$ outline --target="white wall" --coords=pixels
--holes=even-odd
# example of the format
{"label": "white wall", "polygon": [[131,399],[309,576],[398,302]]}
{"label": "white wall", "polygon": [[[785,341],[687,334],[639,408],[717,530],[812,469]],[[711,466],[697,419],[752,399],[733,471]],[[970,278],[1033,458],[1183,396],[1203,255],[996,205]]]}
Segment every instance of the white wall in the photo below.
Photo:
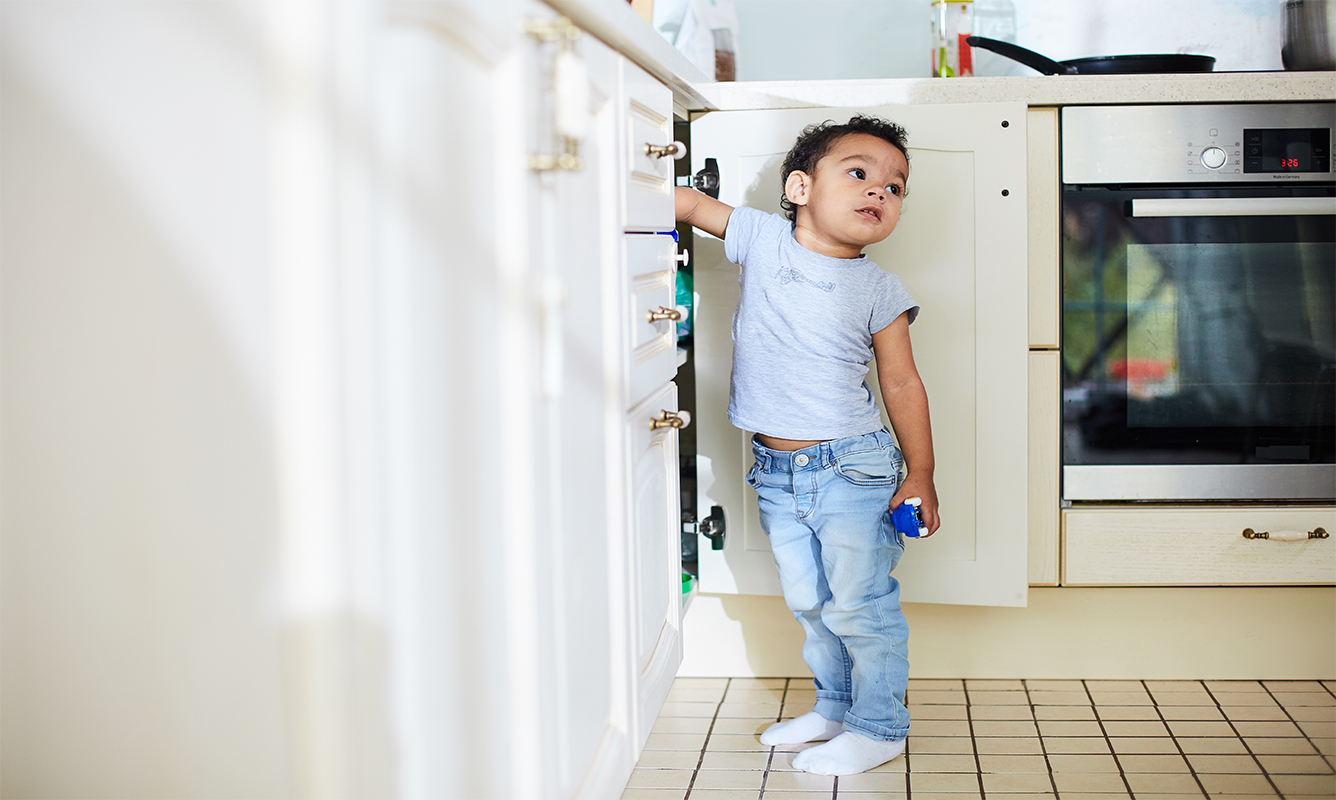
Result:
{"label": "white wall", "polygon": [[[1280,0],[1014,0],[976,0],[976,31],[981,35],[1010,41],[1058,60],[1094,56],[1148,53],[1200,53],[1217,57],[1216,71],[1280,70]],[[741,27],[738,61],[738,80],[772,80],[929,77],[930,73],[930,0],[734,0]],[[1033,70],[991,53],[978,52],[975,75],[1037,75]]]}

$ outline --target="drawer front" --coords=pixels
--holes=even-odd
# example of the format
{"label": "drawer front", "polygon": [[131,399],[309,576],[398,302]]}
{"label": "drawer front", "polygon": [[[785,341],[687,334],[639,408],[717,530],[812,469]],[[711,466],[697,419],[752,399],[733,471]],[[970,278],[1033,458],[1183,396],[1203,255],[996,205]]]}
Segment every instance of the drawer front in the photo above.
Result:
{"label": "drawer front", "polygon": [[1336,508],[1250,508],[1197,510],[1171,509],[1128,509],[1072,510],[1064,512],[1064,585],[1283,585],[1336,583],[1336,539],[1305,539],[1299,542],[1244,537],[1245,528],[1278,536],[1283,532],[1309,532],[1321,527],[1329,534],[1336,531]]}
{"label": "drawer front", "polygon": [[672,142],[672,92],[635,64],[623,61],[626,108],[625,134],[629,137],[626,147],[627,162],[625,187],[624,228],[628,230],[671,230],[675,227],[673,193],[674,160],[671,156],[657,157],[645,153],[645,145],[666,146]]}
{"label": "drawer front", "polygon": [[677,323],[671,320],[649,321],[649,313],[660,308],[674,309],[676,292],[675,254],[676,244],[668,235],[624,235],[624,256],[628,274],[629,301],[626,308],[630,315],[629,390],[627,406],[634,406],[676,375]]}

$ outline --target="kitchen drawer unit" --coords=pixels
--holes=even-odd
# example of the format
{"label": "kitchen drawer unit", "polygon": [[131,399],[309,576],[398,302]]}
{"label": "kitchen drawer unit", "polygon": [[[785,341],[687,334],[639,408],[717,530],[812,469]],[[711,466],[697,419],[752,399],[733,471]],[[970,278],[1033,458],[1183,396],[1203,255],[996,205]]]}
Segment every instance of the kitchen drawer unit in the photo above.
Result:
{"label": "kitchen drawer unit", "polygon": [[676,244],[670,236],[658,235],[628,234],[624,236],[624,254],[630,298],[628,304],[630,339],[626,407],[633,407],[676,375],[676,321],[667,317],[674,309],[676,274],[674,261]]}
{"label": "kitchen drawer unit", "polygon": [[627,157],[623,201],[623,227],[627,230],[652,232],[673,230],[675,226],[673,159],[686,154],[672,147],[672,91],[634,64],[623,60],[623,91],[626,152]]}
{"label": "kitchen drawer unit", "polygon": [[[1138,509],[1079,509],[1064,512],[1065,586],[1149,585],[1181,586],[1262,585],[1307,585],[1336,583],[1336,540],[1329,538],[1307,538],[1311,532],[1336,532],[1336,508],[1240,507],[1223,509],[1152,508]],[[1286,541],[1297,534],[1302,540]]]}

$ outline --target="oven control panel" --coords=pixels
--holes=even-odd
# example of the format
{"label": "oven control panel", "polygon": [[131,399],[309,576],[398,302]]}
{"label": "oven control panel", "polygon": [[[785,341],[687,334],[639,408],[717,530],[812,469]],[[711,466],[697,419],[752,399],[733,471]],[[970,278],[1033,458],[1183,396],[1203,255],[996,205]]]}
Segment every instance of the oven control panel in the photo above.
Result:
{"label": "oven control panel", "polygon": [[1248,182],[1333,182],[1331,155],[1333,121],[1336,117],[1336,102],[1307,103],[1133,106],[1072,106],[1061,109],[1062,183],[1078,185],[1153,183],[1186,184]]}

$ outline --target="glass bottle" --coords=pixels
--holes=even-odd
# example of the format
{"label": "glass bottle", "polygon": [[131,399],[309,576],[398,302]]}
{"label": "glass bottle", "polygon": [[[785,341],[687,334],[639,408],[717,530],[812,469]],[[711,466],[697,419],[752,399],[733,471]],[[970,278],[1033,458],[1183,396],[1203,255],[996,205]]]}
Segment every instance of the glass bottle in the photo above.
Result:
{"label": "glass bottle", "polygon": [[972,0],[932,0],[932,75],[939,77],[973,76],[972,49],[964,40],[974,32],[974,5]]}

